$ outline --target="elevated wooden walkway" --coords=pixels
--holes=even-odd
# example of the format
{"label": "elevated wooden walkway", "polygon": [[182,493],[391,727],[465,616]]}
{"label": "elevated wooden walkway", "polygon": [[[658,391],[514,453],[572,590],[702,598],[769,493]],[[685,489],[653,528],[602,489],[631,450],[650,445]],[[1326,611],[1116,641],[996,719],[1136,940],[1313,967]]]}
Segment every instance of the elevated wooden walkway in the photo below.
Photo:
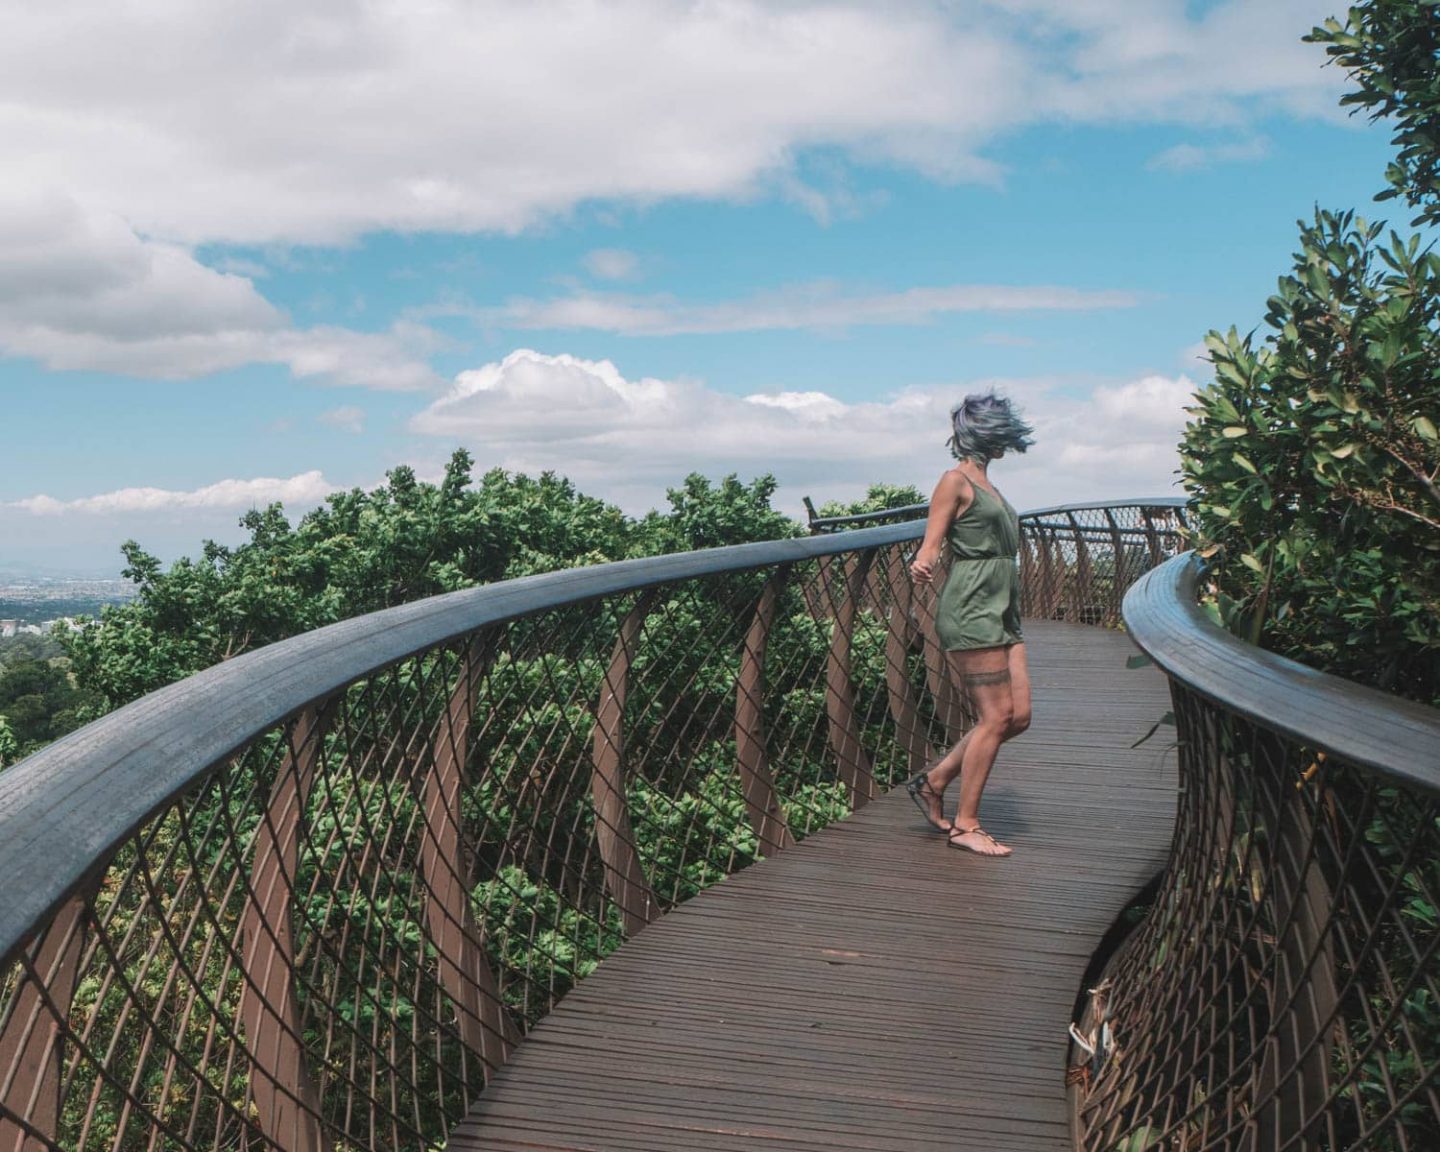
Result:
{"label": "elevated wooden walkway", "polygon": [[1065,1083],[1066,1030],[1087,963],[1120,909],[1164,865],[1176,805],[1173,729],[1131,748],[1170,706],[1164,678],[1152,669],[1126,669],[1133,648],[1125,635],[1087,627],[1027,622],[1035,687],[1035,725],[1003,750],[985,797],[984,823],[1017,850],[1010,860],[983,859],[948,847],[899,789],[789,851],[720,883],[628,942],[542,1021],[481,1098],[449,1149],[542,1150],[820,1149],[907,1150],[1071,1150]]}

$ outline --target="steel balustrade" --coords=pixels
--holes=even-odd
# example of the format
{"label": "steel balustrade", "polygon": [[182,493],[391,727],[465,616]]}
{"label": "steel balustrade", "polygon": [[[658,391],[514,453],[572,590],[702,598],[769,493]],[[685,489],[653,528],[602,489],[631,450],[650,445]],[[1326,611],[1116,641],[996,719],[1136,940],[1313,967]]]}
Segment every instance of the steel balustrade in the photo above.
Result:
{"label": "steel balustrade", "polygon": [[1131,590],[1123,609],[1129,632],[1171,678],[1182,790],[1171,858],[1147,919],[1120,952],[1092,996],[1081,1031],[1099,1051],[1079,1065],[1081,1146],[1089,1152],[1233,1149],[1249,1152],[1342,1152],[1353,1149],[1417,1152],[1440,1148],[1440,712],[1334,678],[1246,645],[1211,622],[1196,602],[1203,575],[1189,553],[1154,570]]}
{"label": "steel balustrade", "polygon": [[[624,940],[724,875],[789,846],[907,776],[967,722],[930,627],[932,594],[912,589],[906,563],[924,524],[913,523],[599,566],[468,590],[358,618],[246,654],[125,707],[0,775],[0,1150],[438,1147],[490,1076],[561,996]],[[1028,610],[1053,618],[1113,624],[1127,583],[1181,547],[1175,502],[1147,501],[1048,510],[1022,519]]]}

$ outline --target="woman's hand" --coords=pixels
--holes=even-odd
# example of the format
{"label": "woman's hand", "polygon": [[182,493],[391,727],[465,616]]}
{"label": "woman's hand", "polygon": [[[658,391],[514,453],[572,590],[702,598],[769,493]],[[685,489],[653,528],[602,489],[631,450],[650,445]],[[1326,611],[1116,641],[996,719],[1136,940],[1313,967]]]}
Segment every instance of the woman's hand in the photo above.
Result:
{"label": "woman's hand", "polygon": [[934,571],[938,556],[935,552],[922,548],[916,555],[910,566],[911,579],[917,584],[926,585],[932,582],[934,575]]}

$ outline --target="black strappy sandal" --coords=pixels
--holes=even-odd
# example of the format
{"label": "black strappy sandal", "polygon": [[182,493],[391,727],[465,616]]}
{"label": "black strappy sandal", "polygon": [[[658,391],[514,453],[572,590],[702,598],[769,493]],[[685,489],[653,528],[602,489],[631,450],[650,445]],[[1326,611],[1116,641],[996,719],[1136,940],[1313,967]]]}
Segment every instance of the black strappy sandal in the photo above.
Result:
{"label": "black strappy sandal", "polygon": [[[947,821],[943,820],[943,794],[935,789],[929,780],[929,768],[907,782],[906,790],[929,824],[936,829],[948,833],[954,827]],[[939,822],[932,816],[929,804],[931,800],[940,802],[942,810],[942,818]]]}
{"label": "black strappy sandal", "polygon": [[[978,824],[968,829],[962,829],[953,823],[946,839],[949,847],[968,852],[981,857],[998,859],[1007,857],[1013,854],[1013,849],[1007,845],[1003,845]],[[965,844],[960,843],[954,838],[958,835],[962,837],[978,833],[992,843],[995,847],[1007,849],[1002,852],[981,852]]]}

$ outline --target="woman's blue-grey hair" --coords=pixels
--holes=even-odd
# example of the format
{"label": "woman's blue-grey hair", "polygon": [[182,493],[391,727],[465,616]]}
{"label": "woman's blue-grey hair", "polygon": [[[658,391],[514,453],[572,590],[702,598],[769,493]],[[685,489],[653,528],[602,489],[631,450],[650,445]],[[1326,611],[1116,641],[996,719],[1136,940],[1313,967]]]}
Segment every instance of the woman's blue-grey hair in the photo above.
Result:
{"label": "woman's blue-grey hair", "polygon": [[993,392],[968,395],[951,413],[953,432],[948,444],[953,455],[958,459],[991,460],[1008,451],[1023,453],[1034,442],[1031,436],[1033,428],[1021,419],[1009,400],[998,396]]}

